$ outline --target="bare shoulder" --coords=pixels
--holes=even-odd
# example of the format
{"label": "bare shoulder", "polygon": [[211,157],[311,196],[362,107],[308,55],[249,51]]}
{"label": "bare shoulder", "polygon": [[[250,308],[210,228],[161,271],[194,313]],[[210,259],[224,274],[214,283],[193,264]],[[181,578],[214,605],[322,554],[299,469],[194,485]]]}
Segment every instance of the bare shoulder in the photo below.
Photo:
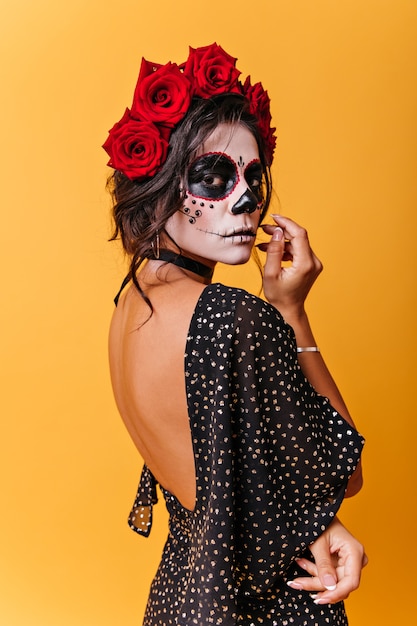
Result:
{"label": "bare shoulder", "polygon": [[205,286],[190,279],[185,279],[152,285],[144,290],[149,302],[132,286],[122,295],[112,317],[110,328],[110,342],[114,335],[117,339],[117,346],[120,346],[120,340],[131,342],[137,340],[143,341],[163,332],[172,332],[172,340],[176,338],[180,329],[188,326],[197,302]]}

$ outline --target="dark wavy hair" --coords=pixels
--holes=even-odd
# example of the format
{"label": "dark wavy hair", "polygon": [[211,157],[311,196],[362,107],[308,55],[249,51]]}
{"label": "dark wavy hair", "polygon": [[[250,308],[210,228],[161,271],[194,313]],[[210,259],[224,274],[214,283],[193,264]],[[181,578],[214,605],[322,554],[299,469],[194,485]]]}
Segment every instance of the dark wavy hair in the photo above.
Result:
{"label": "dark wavy hair", "polygon": [[113,199],[113,210],[114,230],[110,241],[120,237],[124,250],[131,258],[129,275],[138,290],[142,293],[136,275],[141,264],[145,259],[153,256],[152,244],[155,240],[157,234],[163,232],[166,221],[183,206],[186,191],[181,189],[189,165],[204,142],[219,124],[226,123],[243,125],[253,134],[258,146],[263,173],[263,204],[261,215],[261,221],[267,212],[271,197],[272,185],[270,170],[266,158],[265,149],[256,118],[249,111],[249,103],[244,97],[237,94],[227,94],[207,99],[194,99],[187,114],[171,134],[167,159],[160,171],[147,181],[138,182],[130,179],[120,172],[116,170],[108,181],[108,187]]}

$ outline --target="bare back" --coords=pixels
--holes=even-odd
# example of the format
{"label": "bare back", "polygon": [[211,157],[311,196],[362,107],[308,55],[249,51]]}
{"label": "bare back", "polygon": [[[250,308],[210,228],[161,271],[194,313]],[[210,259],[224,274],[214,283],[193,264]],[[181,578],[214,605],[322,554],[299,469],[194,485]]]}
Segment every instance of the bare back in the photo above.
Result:
{"label": "bare back", "polygon": [[129,288],[121,297],[112,319],[109,338],[110,371],[115,399],[122,418],[137,448],[148,466],[162,486],[175,495],[187,509],[194,509],[196,491],[194,459],[191,440],[184,376],[184,354],[187,335],[192,315],[204,285],[188,277],[182,270],[171,265],[160,268],[157,274],[146,269],[142,272],[142,283],[154,308],[152,316],[149,307],[134,287]]}

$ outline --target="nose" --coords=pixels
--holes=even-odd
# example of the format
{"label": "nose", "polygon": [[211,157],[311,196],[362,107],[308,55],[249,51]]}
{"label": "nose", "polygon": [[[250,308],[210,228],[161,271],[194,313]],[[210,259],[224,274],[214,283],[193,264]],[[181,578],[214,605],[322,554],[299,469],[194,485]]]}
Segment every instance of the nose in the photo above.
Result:
{"label": "nose", "polygon": [[244,213],[251,213],[255,211],[259,203],[259,201],[255,194],[248,188],[245,192],[233,206],[231,209],[231,212],[236,215]]}

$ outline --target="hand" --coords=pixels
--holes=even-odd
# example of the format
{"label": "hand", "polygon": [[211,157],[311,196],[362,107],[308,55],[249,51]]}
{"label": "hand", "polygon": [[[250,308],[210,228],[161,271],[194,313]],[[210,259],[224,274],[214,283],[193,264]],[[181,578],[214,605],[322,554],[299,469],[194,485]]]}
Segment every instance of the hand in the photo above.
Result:
{"label": "hand", "polygon": [[326,604],[335,603],[347,598],[351,592],[358,588],[360,581],[362,568],[366,566],[368,560],[363,547],[349,532],[336,517],[323,534],[310,546],[315,562],[304,559],[297,559],[297,564],[305,570],[311,577],[300,577],[286,583],[292,588],[318,592],[314,597],[315,604]]}
{"label": "hand", "polygon": [[[272,215],[277,225],[270,224],[262,225],[263,230],[268,234],[272,235],[270,242],[258,245],[260,249],[267,252],[267,256],[264,268],[264,277],[263,286],[266,299],[278,309],[285,317],[285,313],[298,314],[304,311],[304,302],[314,282],[322,270],[322,264],[313,252],[310,246],[306,230],[288,218],[276,215]],[[291,266],[283,266],[282,261],[291,261]]]}

